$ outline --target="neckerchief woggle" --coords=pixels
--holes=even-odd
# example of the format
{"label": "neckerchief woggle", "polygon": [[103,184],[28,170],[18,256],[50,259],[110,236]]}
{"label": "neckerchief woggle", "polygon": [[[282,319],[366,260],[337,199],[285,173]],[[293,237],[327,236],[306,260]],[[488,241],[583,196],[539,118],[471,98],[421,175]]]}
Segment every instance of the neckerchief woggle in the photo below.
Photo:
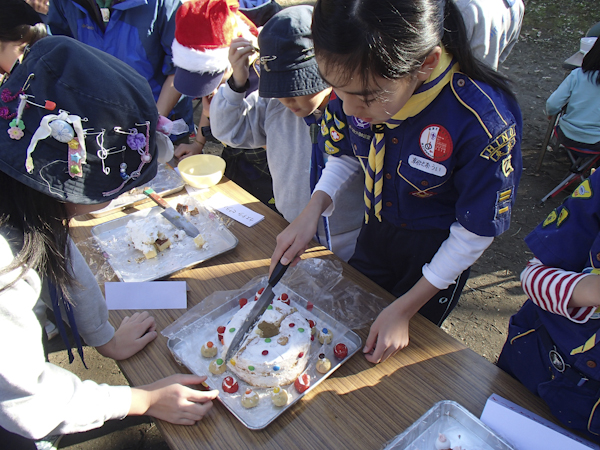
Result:
{"label": "neckerchief woggle", "polygon": [[451,79],[453,74],[459,70],[459,65],[440,43],[442,50],[439,63],[428,78],[413,94],[402,108],[385,123],[371,125],[374,135],[370,147],[367,164],[362,166],[365,172],[365,187],[364,191],[365,211],[365,223],[368,223],[370,210],[374,205],[374,215],[381,222],[383,175],[385,152],[385,130],[397,128],[406,119],[418,115],[432,102]]}

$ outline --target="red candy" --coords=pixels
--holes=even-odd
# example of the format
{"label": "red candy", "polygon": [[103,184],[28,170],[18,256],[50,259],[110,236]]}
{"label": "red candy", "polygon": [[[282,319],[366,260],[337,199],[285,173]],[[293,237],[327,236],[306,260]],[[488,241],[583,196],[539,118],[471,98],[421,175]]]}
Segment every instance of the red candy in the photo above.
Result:
{"label": "red candy", "polygon": [[237,392],[239,388],[238,382],[232,378],[234,377],[228,376],[226,377],[225,377],[222,383],[222,387],[224,391],[231,394]]}
{"label": "red candy", "polygon": [[308,301],[307,304],[306,310],[311,311],[313,309],[314,305],[312,302]]}
{"label": "red candy", "polygon": [[310,319],[305,319],[308,321],[309,325],[309,326],[311,329],[315,327],[316,323],[312,320]]}
{"label": "red candy", "polygon": [[298,358],[302,358],[304,356],[304,352],[300,352],[298,355]]}
{"label": "red candy", "polygon": [[240,308],[241,308],[247,304],[248,302],[249,301],[245,298],[240,298],[239,301]]}
{"label": "red candy", "polygon": [[262,355],[268,355],[268,350],[263,350],[262,353]]}
{"label": "red candy", "polygon": [[225,326],[219,326],[217,329],[218,334],[222,334],[224,333],[226,329]]}
{"label": "red candy", "polygon": [[288,305],[290,305],[290,302],[289,297],[286,293],[282,293],[280,297],[280,300],[284,303]]}
{"label": "red candy", "polygon": [[289,326],[291,328],[292,328],[296,325],[294,323],[290,323]]}
{"label": "red candy", "polygon": [[308,374],[304,373],[299,377],[295,380],[294,385],[296,389],[299,393],[302,393],[306,391],[310,386],[310,378]]}
{"label": "red candy", "polygon": [[264,291],[264,287],[260,289],[259,289],[258,293],[259,295],[263,293]]}
{"label": "red candy", "polygon": [[342,343],[338,343],[334,348],[334,355],[339,359],[343,359],[347,357],[348,353],[348,349],[346,345]]}

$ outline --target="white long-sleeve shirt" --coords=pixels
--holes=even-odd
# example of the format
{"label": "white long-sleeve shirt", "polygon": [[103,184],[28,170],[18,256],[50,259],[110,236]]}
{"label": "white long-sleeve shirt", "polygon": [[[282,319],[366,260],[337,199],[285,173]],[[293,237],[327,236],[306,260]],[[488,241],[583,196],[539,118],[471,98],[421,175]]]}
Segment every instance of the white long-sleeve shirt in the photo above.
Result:
{"label": "white long-sleeve shirt", "polygon": [[[67,370],[46,362],[42,342],[42,327],[34,311],[34,307],[40,295],[42,284],[39,274],[32,270],[27,270],[24,276],[12,286],[0,292],[0,382],[0,425],[7,430],[32,439],[38,439],[50,434],[65,434],[79,432],[99,427],[107,420],[124,418],[128,413],[131,403],[131,391],[129,386],[110,386],[82,380]],[[74,313],[80,334],[90,346],[98,346],[107,343],[114,335],[114,328],[110,325],[105,301],[93,275],[73,242],[69,241],[73,273],[80,286],[70,291],[75,304]],[[0,267],[7,267],[13,260],[15,252],[7,239],[6,229],[2,229],[0,235]],[[5,287],[18,277],[20,270],[14,270],[0,277],[0,289]]]}

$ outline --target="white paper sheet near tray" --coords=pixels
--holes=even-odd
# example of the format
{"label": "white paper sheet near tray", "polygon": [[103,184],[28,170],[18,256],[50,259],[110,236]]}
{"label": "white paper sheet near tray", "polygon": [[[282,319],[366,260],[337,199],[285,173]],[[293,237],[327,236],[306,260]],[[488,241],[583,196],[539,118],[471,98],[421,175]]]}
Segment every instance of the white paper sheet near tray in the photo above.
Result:
{"label": "white paper sheet near tray", "polygon": [[178,173],[166,164],[158,164],[158,168],[156,177],[143,186],[132,189],[113,200],[105,207],[90,214],[94,217],[102,217],[151,200],[142,192],[145,187],[150,187],[161,196],[165,196],[171,194],[181,191],[186,184]]}
{"label": "white paper sheet near tray", "polygon": [[[219,398],[229,411],[249,429],[256,430],[264,428],[288,408],[330,375],[362,347],[362,341],[358,335],[316,307],[284,285],[280,283],[273,289],[276,299],[282,293],[288,293],[291,306],[295,306],[303,317],[315,321],[317,329],[327,328],[333,332],[332,344],[321,345],[316,337],[311,343],[309,360],[305,371],[310,377],[310,388],[303,393],[298,393],[293,384],[280,387],[288,392],[288,404],[281,407],[274,406],[270,396],[272,389],[255,388],[233,376],[239,382],[239,390],[234,394],[225,393],[222,388],[223,378],[234,375],[228,370],[220,375],[211,374],[208,369],[210,362],[222,356],[222,346],[218,338],[217,327],[226,324],[239,309],[239,298],[253,299],[257,289],[253,288],[239,295],[170,336],[168,346],[175,358],[192,372],[198,375],[208,375],[206,383],[209,387],[220,391]],[[260,396],[259,405],[248,410],[241,405],[241,397],[248,386]],[[200,348],[209,341],[215,343],[218,349],[218,355],[213,358],[206,358],[201,355]],[[331,368],[325,375],[316,371],[316,363],[322,354],[331,361]],[[332,352],[337,343],[344,343],[348,349],[348,356],[342,360],[337,359]],[[311,332],[308,325],[307,332]]]}
{"label": "white paper sheet near tray", "polygon": [[435,444],[440,434],[444,434],[450,442],[451,448],[461,448],[465,450],[515,450],[504,439],[497,435],[487,426],[459,404],[453,401],[446,400],[437,403],[413,424],[389,443],[384,450],[411,450],[436,449]]}
{"label": "white paper sheet near tray", "polygon": [[184,214],[185,218],[197,227],[206,242],[202,248],[197,248],[191,237],[186,235],[180,240],[172,243],[170,247],[163,251],[159,252],[156,258],[146,259],[142,252],[135,249],[127,228],[128,221],[158,221],[175,230],[177,229],[160,214],[163,210],[160,206],[139,211],[117,219],[93,227],[91,232],[98,242],[109,263],[121,281],[130,282],[138,282],[149,281],[165,277],[177,271],[196,265],[213,257],[235,248],[239,240],[226,228],[217,215],[204,207],[202,203],[192,197],[187,196],[168,202],[174,209],[178,203],[187,205],[189,210],[198,209],[198,215]]}

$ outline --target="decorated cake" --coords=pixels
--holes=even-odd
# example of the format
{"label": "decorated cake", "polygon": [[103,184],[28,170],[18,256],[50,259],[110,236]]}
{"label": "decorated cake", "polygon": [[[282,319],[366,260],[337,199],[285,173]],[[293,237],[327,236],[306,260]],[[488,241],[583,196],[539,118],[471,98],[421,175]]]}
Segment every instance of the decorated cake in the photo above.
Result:
{"label": "decorated cake", "polygon": [[[254,327],[245,338],[236,354],[227,363],[228,368],[240,379],[253,386],[263,388],[292,384],[307,366],[311,334],[306,320],[295,308],[279,300],[274,300]],[[223,335],[223,346],[221,356],[225,355],[237,330],[243,323],[254,305],[254,301],[250,301],[242,306],[226,326]]]}

